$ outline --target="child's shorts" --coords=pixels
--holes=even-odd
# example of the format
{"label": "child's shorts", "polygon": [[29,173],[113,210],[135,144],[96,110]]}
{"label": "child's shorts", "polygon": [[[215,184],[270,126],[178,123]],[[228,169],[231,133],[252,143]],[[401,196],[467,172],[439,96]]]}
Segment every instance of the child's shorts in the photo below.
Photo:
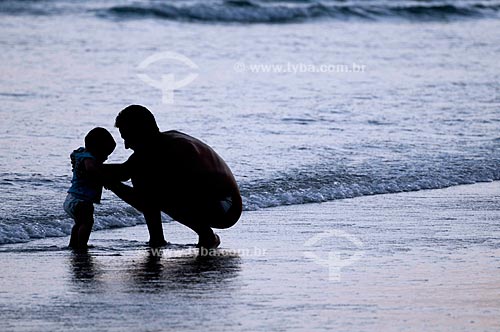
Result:
{"label": "child's shorts", "polygon": [[80,199],[70,193],[68,194],[63,205],[64,209],[68,214],[71,218],[75,219],[78,217],[84,217],[93,216],[94,210],[93,203],[91,202]]}

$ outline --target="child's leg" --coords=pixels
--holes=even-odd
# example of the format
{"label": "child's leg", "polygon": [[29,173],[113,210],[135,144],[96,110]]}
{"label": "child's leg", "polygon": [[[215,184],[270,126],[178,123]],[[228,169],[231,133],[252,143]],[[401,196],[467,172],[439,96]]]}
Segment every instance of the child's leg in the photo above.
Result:
{"label": "child's leg", "polygon": [[71,248],[77,248],[78,244],[78,233],[79,225],[78,225],[75,220],[75,223],[72,228],[69,245],[67,245]]}
{"label": "child's leg", "polygon": [[80,225],[78,229],[78,235],[77,246],[79,249],[83,249],[87,248],[89,239],[92,229],[94,222],[93,216],[92,214],[90,215],[80,222]]}
{"label": "child's leg", "polygon": [[88,202],[82,202],[77,205],[74,215],[75,224],[72,229],[72,232],[70,242],[70,247],[77,249],[83,249],[87,248],[87,245],[94,222],[93,214],[94,210],[93,208],[93,204]]}
{"label": "child's leg", "polygon": [[82,201],[76,198],[72,194],[68,194],[64,202],[63,207],[65,211],[73,219],[75,223],[72,228],[71,232],[70,241],[68,246],[71,248],[78,248],[78,236],[79,224],[76,218],[76,213],[79,205]]}

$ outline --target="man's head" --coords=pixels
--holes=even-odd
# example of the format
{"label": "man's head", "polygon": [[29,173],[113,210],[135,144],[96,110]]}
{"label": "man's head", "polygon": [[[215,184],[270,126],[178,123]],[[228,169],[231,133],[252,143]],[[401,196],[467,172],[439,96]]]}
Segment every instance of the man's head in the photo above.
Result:
{"label": "man's head", "polygon": [[119,130],[121,135],[125,142],[125,148],[130,148],[134,150],[143,143],[159,132],[159,128],[153,115],[148,109],[140,105],[130,105],[121,111],[116,118],[115,125]]}
{"label": "man's head", "polygon": [[111,134],[105,129],[100,127],[96,127],[89,132],[85,137],[85,148],[100,161],[105,161],[109,155],[113,152],[116,146],[116,143]]}

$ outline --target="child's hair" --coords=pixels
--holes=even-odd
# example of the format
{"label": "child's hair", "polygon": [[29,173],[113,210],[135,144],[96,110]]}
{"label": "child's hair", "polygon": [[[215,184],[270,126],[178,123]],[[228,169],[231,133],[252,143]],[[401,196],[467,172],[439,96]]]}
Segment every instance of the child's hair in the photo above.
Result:
{"label": "child's hair", "polygon": [[99,152],[104,153],[108,155],[112,153],[116,146],[116,143],[109,131],[101,127],[96,127],[89,132],[85,137],[85,148],[91,152]]}

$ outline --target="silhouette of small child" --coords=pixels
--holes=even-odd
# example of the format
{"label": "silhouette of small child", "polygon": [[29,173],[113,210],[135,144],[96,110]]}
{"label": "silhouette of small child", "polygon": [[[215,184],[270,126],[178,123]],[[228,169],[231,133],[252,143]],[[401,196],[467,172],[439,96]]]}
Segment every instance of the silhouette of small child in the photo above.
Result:
{"label": "silhouette of small child", "polygon": [[94,222],[94,208],[93,203],[100,203],[102,193],[103,183],[102,164],[115,149],[116,143],[110,133],[104,128],[96,127],[89,132],[85,138],[85,147],[81,147],[73,151],[70,156],[71,160],[73,176],[71,182],[71,186],[63,206],[65,211],[73,218],[75,223],[71,232],[69,247],[80,250],[86,248]]}

